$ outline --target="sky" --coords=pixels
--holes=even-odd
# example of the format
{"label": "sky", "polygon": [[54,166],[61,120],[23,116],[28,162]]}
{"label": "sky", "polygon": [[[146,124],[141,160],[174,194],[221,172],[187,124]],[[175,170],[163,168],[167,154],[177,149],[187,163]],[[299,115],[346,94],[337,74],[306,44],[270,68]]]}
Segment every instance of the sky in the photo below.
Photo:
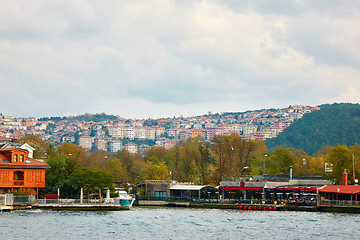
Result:
{"label": "sky", "polygon": [[360,103],[360,1],[332,0],[241,0],[127,0],[89,1],[85,0],[21,1],[0,0],[0,114],[16,117],[42,117],[80,115],[86,113],[105,113],[127,118],[155,118],[181,116],[196,116],[209,113],[234,112],[271,108],[282,108],[297,104],[315,106],[327,103],[342,102]]}

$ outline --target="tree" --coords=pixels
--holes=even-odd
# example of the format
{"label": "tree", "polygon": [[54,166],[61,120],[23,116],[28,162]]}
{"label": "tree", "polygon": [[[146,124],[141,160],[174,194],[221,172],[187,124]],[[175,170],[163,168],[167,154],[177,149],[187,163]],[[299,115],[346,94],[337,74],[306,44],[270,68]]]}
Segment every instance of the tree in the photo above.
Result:
{"label": "tree", "polygon": [[269,164],[266,165],[266,172],[267,174],[271,174],[288,173],[290,168],[290,166],[294,166],[295,160],[296,159],[294,154],[293,154],[289,148],[281,147],[277,147],[269,156]]}
{"label": "tree", "polygon": [[162,163],[156,164],[150,162],[148,166],[147,167],[143,169],[138,177],[137,182],[141,182],[145,180],[169,180],[171,179],[168,168],[165,164]]}
{"label": "tree", "polygon": [[26,135],[26,136],[19,139],[18,142],[27,143],[33,147],[35,149],[33,153],[33,158],[35,159],[46,158],[46,154],[49,143],[45,141],[44,141],[39,137],[35,135]]}
{"label": "tree", "polygon": [[345,168],[349,172],[353,171],[352,170],[352,153],[348,147],[346,146],[337,146],[332,148],[327,156],[327,162],[333,164],[332,171],[333,172],[328,173],[325,175],[329,180],[334,182],[336,184],[340,184],[342,181],[342,174]]}
{"label": "tree", "polygon": [[69,177],[75,170],[79,168],[79,165],[75,159],[71,159],[67,156],[62,155],[52,144],[50,144],[47,153],[46,163],[52,167],[46,171],[46,185],[42,192],[45,193],[53,193],[57,192],[57,189],[60,189],[60,193],[62,197],[72,197],[76,192],[71,186],[69,182]]}
{"label": "tree", "polygon": [[80,168],[78,169],[77,169],[71,174],[69,178],[71,186],[75,189],[85,188],[84,189],[85,193],[88,193],[88,195],[91,193],[97,192],[100,190],[104,192],[106,187],[113,191],[114,191],[113,178],[113,177],[108,171],[100,169],[94,168]]}
{"label": "tree", "polygon": [[246,140],[242,138],[239,134],[232,134],[225,136],[214,136],[213,141],[212,149],[216,157],[217,161],[217,165],[219,177],[219,181],[221,181],[223,177],[234,178],[241,177],[246,174],[245,172],[246,168],[250,170],[252,163],[257,163],[256,159],[260,159],[260,153],[266,150],[266,146],[262,142],[254,140]]}

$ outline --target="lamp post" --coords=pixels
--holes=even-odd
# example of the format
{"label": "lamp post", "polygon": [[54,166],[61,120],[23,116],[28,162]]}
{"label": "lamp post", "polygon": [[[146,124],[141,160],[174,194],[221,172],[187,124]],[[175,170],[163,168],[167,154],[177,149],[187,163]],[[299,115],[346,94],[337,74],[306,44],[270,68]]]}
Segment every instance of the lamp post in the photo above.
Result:
{"label": "lamp post", "polygon": [[245,170],[249,168],[249,166],[246,166],[242,168],[241,172],[241,176],[243,176],[244,169]]}
{"label": "lamp post", "polygon": [[264,179],[265,181],[266,169],[266,161],[265,160],[268,155],[266,153],[264,156],[264,168],[263,173]]}
{"label": "lamp post", "polygon": [[104,159],[104,170],[106,168],[106,164],[107,156],[105,156]]}
{"label": "lamp post", "polygon": [[352,157],[353,171],[353,180],[355,183],[355,173],[354,160],[354,154],[353,152]]}

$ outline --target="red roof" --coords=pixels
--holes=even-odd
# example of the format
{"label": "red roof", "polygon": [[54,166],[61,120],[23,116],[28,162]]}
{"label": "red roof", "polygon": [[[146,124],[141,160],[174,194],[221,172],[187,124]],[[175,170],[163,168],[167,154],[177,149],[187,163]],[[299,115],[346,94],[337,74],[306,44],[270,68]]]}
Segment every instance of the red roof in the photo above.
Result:
{"label": "red roof", "polygon": [[336,193],[349,194],[353,194],[360,193],[360,186],[358,185],[326,185],[318,189],[318,192],[331,193]]}

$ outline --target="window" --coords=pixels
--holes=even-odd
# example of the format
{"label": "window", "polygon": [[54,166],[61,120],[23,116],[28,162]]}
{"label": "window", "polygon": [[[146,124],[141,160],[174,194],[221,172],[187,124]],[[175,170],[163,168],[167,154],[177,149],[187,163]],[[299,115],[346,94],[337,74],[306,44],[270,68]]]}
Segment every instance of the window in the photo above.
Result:
{"label": "window", "polygon": [[165,200],[167,196],[167,192],[165,191],[154,191],[154,195],[155,199],[161,200]]}
{"label": "window", "polygon": [[17,162],[17,157],[18,157],[16,153],[14,156],[14,162]]}
{"label": "window", "polygon": [[24,155],[21,154],[20,157],[20,162],[24,162]]}

